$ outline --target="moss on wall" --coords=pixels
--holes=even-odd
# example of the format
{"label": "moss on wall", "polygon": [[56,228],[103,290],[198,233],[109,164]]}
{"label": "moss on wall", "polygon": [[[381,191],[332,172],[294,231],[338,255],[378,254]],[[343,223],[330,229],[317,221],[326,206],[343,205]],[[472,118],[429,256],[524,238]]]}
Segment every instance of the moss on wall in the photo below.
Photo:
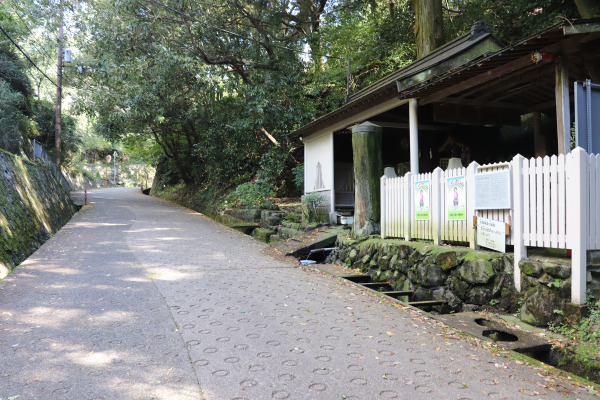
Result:
{"label": "moss on wall", "polygon": [[459,247],[438,246],[428,243],[384,239],[373,236],[364,240],[339,237],[337,244],[338,249],[332,256],[336,261],[369,274],[376,281],[389,281],[396,290],[413,290],[411,300],[446,300],[446,305],[437,307],[436,311],[443,312],[471,311],[485,309],[515,311],[518,301],[514,286],[512,259],[510,255],[486,251],[477,251]]}
{"label": "moss on wall", "polygon": [[76,207],[70,199],[68,194],[55,178],[47,167],[34,163],[0,150],[0,278],[6,276],[11,270],[25,259],[67,222],[76,211]]}

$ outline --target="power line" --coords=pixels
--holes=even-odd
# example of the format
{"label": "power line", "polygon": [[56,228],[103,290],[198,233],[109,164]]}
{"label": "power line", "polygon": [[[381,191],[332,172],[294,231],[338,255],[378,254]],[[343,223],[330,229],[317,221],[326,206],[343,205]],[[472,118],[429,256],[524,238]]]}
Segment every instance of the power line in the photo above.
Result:
{"label": "power line", "polygon": [[0,25],[0,30],[11,42],[26,58],[39,72],[55,86],[60,89],[58,85],[43,72],[31,59],[21,48],[8,34]]}
{"label": "power line", "polygon": [[[23,24],[32,37],[36,37],[35,36],[31,30],[22,16],[21,16],[17,7],[11,0],[8,0],[8,1],[14,9],[15,13],[23,23]],[[36,49],[42,52],[47,56],[50,58],[54,58],[48,52],[48,51],[42,48],[41,49],[36,46],[34,46]]]}
{"label": "power line", "polygon": [[341,60],[345,60],[348,58],[341,57],[337,57],[324,54],[313,53],[308,51],[298,50],[284,46],[279,45],[275,44],[267,44],[260,40],[256,39],[237,33],[215,26],[199,20],[189,15],[171,7],[157,0],[149,0],[179,15],[214,29],[240,38],[258,43],[264,46],[271,46],[277,48],[282,49],[301,54],[338,59]]}

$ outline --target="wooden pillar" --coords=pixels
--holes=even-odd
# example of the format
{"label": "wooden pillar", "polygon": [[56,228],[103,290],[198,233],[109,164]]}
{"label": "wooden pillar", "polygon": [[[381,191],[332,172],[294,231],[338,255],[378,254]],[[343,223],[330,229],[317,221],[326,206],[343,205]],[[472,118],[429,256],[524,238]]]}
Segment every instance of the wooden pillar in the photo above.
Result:
{"label": "wooden pillar", "polygon": [[409,127],[410,137],[409,135],[410,143],[410,155],[411,173],[415,174],[419,174],[419,154],[418,131],[417,102],[417,99],[409,99]]}
{"label": "wooden pillar", "polygon": [[355,189],[355,203],[353,229],[353,237],[357,238],[379,233],[380,229],[380,179],[383,173],[381,142],[382,127],[366,122],[352,128],[352,140],[354,163]]}
{"label": "wooden pillar", "polygon": [[543,133],[542,134],[542,129],[541,112],[534,112],[533,115],[534,146],[535,154],[536,157],[543,157],[548,155],[546,144],[546,139]]}
{"label": "wooden pillar", "polygon": [[570,152],[570,127],[571,123],[570,118],[569,88],[568,71],[568,67],[566,59],[564,55],[561,55],[556,65],[555,72],[556,83],[555,88],[556,109],[557,119],[557,128],[558,150],[558,154],[566,154]]}

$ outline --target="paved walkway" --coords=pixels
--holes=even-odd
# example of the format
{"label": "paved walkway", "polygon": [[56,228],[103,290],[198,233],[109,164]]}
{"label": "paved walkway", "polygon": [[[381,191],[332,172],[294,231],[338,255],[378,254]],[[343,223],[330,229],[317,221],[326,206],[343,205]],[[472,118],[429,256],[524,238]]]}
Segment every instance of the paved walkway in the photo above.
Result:
{"label": "paved walkway", "polygon": [[139,190],[122,188],[91,191],[88,196],[92,206],[81,211],[64,228],[0,284],[0,399],[203,399],[212,400],[247,399],[427,399],[538,398],[542,399],[593,398],[582,389],[546,376],[540,371],[524,366],[473,344],[436,322],[392,306],[330,276],[261,254],[265,246],[231,229],[225,228],[194,212],[139,194]]}

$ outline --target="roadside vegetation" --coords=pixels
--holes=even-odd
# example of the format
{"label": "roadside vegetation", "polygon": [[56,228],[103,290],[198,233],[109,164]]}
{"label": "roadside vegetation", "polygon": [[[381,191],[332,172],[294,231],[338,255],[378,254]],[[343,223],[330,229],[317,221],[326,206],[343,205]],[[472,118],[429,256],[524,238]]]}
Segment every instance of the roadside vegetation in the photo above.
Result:
{"label": "roadside vegetation", "polygon": [[[56,54],[57,32],[63,15],[64,47],[72,52],[72,61],[63,66],[63,126],[61,152],[64,166],[105,181],[107,173],[99,168],[103,160],[117,152],[117,161],[157,167],[161,178],[160,189],[183,183],[185,187],[221,196],[233,192],[218,201],[251,202],[261,198],[298,196],[301,191],[295,181],[294,169],[302,165],[301,143],[289,137],[290,132],[344,103],[347,86],[351,93],[414,61],[421,54],[468,31],[476,20],[485,20],[497,36],[510,42],[565,19],[597,12],[583,1],[520,0],[499,3],[491,0],[445,1],[399,0],[320,0],[281,2],[185,1],[124,0],[120,1],[28,0],[16,3],[9,0],[0,10],[0,24],[6,32],[0,45],[1,147],[15,153],[26,152],[32,137],[40,141],[52,156],[54,149]],[[30,63],[8,38],[9,36],[31,59]],[[435,24],[423,17],[434,11]],[[426,3],[435,4],[433,11],[423,7]],[[427,41],[416,40],[415,32]]]}

